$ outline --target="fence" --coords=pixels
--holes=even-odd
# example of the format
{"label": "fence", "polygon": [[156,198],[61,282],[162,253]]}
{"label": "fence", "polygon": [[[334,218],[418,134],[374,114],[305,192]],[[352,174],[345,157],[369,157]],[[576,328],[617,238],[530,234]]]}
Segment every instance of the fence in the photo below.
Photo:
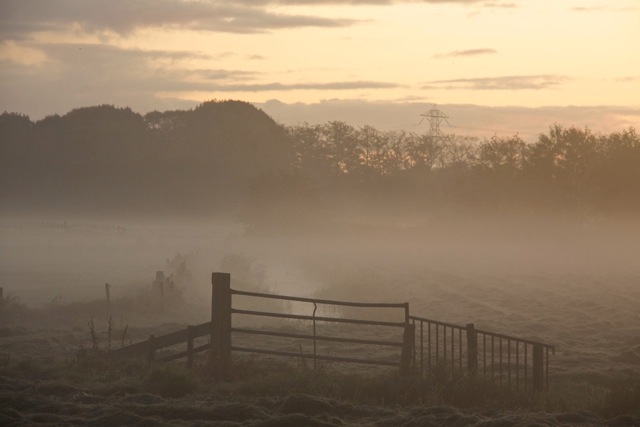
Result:
{"label": "fence", "polygon": [[534,341],[477,329],[472,323],[462,326],[415,316],[409,316],[410,321],[416,326],[416,342],[413,365],[423,376],[435,369],[443,369],[453,380],[458,376],[481,377],[494,380],[499,384],[529,390],[547,390],[549,385],[549,351],[555,353],[555,347],[550,345]]}
{"label": "fence", "polygon": [[[502,385],[522,387],[526,390],[541,391],[549,388],[549,351],[555,352],[555,347],[539,342],[476,329],[472,323],[462,326],[410,315],[409,303],[361,303],[286,296],[235,290],[230,288],[230,275],[226,273],[212,273],[212,302],[211,321],[160,337],[151,336],[149,340],[111,351],[114,356],[146,355],[150,361],[168,361],[186,357],[188,366],[192,366],[194,354],[208,350],[210,361],[225,370],[230,364],[232,352],[243,352],[309,359],[313,359],[314,369],[318,360],[397,367],[405,374],[414,372],[424,377],[430,375],[434,369],[441,369],[453,379],[464,376],[492,379]],[[319,341],[400,348],[400,353],[396,361],[347,357],[318,354],[317,345]],[[319,322],[381,327],[402,330],[401,341],[391,341],[320,335],[316,327]],[[337,317],[317,316],[318,305],[369,308],[384,308],[402,310],[404,319],[398,322]],[[311,353],[281,351],[265,348],[234,346],[232,342],[232,334],[289,338],[310,341],[314,347]],[[233,315],[240,315],[295,320],[311,323],[311,334],[258,329],[233,327],[232,322]],[[313,305],[312,314],[294,314],[234,308],[232,303],[233,295],[264,299],[305,303]],[[187,347],[185,351],[156,358],[156,350],[186,342]],[[194,348],[194,339],[209,335],[209,343]]]}
{"label": "fence", "polygon": [[[166,362],[187,357],[187,365],[190,369],[193,365],[194,357],[196,353],[203,352],[211,348],[210,342],[196,347],[194,345],[197,338],[208,336],[211,334],[211,322],[207,322],[196,326],[189,326],[185,329],[158,337],[151,335],[148,340],[117,349],[112,350],[110,355],[114,357],[131,357],[145,355],[149,361],[162,362]],[[161,357],[157,357],[156,351],[177,345],[182,343],[186,343],[186,350],[182,352],[167,355]]]}
{"label": "fence", "polygon": [[[312,334],[287,333],[281,332],[239,328],[231,328],[231,333],[237,333],[309,340],[313,342],[313,350],[311,354],[298,353],[232,346],[231,351],[257,353],[313,359],[315,369],[318,360],[357,363],[385,366],[399,366],[401,370],[406,371],[410,368],[412,352],[411,341],[393,341],[375,340],[317,335],[317,323],[339,323],[398,328],[404,329],[408,327],[408,322],[394,322],[332,317],[316,316],[318,305],[323,305],[368,308],[396,308],[404,310],[406,320],[408,316],[408,303],[397,304],[389,303],[358,303],[274,295],[261,293],[241,291],[230,289],[231,295],[247,296],[261,298],[300,302],[313,304],[313,311],[311,315],[301,315],[277,313],[262,311],[231,309],[231,314],[235,314],[297,320],[311,322]],[[317,341],[346,343],[377,346],[397,347],[402,349],[399,362],[393,362],[381,360],[357,358],[352,358],[318,354]]]}

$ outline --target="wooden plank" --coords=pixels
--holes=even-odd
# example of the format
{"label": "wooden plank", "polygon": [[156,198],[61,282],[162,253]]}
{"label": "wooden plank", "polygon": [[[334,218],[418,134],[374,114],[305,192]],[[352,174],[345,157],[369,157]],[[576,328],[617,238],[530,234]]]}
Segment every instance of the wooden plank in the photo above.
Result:
{"label": "wooden plank", "polygon": [[[166,362],[188,357],[188,351],[185,351],[156,358],[155,361],[158,362]],[[195,354],[201,352],[208,350],[210,348],[210,344],[208,342],[207,344],[193,348],[192,352]]]}
{"label": "wooden plank", "polygon": [[[132,357],[146,355],[149,350],[149,341],[145,340],[122,348],[110,350],[110,356],[117,357]],[[188,333],[186,329],[172,333],[156,338],[155,343],[157,349],[179,344],[188,340]],[[193,339],[209,335],[211,322],[207,322],[199,325],[193,326]],[[184,339],[180,340],[181,339],[184,335]]]}
{"label": "wooden plank", "polygon": [[137,356],[146,355],[148,351],[149,345],[149,341],[145,340],[128,346],[117,349],[113,349],[109,354],[113,357],[133,357]]}
{"label": "wooden plank", "polygon": [[188,337],[187,329],[183,329],[178,331],[161,336],[155,338],[155,343],[156,349],[160,349],[166,347],[168,347],[182,343],[187,341]]}
{"label": "wooden plank", "polygon": [[[395,342],[375,340],[369,340],[350,338],[323,336],[317,336],[316,334],[315,339],[319,341],[341,342],[346,343],[362,344],[386,346],[399,347],[403,346],[403,342]],[[271,331],[267,331],[239,328],[232,328],[232,332],[261,335],[300,339],[314,339],[313,335],[298,334],[292,333],[286,333]]]}
{"label": "wooden plank", "polygon": [[193,329],[193,337],[196,338],[209,335],[210,334],[211,322],[205,322],[205,323],[198,325],[194,326]]}
{"label": "wooden plank", "polygon": [[330,361],[352,363],[366,364],[398,367],[398,362],[379,361],[373,360],[341,357],[317,355],[300,353],[267,350],[261,349],[238,347],[233,346],[231,350],[239,352],[246,352],[272,355],[308,359],[325,360]]}
{"label": "wooden plank", "polygon": [[331,300],[317,299],[270,294],[253,292],[235,290],[231,290],[233,295],[251,296],[256,297],[293,301],[321,304],[368,308],[405,308],[408,303],[371,303],[351,302]]}
{"label": "wooden plank", "polygon": [[361,324],[375,326],[381,326],[404,327],[406,323],[402,322],[390,322],[376,321],[342,318],[320,317],[316,317],[304,315],[298,315],[278,313],[257,311],[232,309],[232,313],[237,314],[242,314],[256,316],[273,317],[277,318],[301,320],[307,320],[311,321],[313,320],[327,322]]}

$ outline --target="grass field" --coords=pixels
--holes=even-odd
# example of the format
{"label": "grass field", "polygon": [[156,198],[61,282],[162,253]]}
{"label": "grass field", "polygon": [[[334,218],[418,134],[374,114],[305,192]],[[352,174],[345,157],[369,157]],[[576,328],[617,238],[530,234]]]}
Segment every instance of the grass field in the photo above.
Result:
{"label": "grass field", "polygon": [[[409,227],[343,226],[329,232],[282,236],[244,234],[236,228],[130,224],[100,228],[77,222],[71,230],[49,225],[5,221],[2,228],[0,274],[5,295],[4,325],[0,338],[0,424],[5,425],[159,425],[382,425],[393,426],[448,425],[636,425],[640,424],[640,271],[638,227],[633,223],[591,224],[568,227],[496,225],[420,224]],[[179,364],[166,366],[148,365],[143,361],[113,361],[105,357],[105,350],[209,320],[209,274],[218,270],[232,272],[232,287],[356,301],[410,302],[413,314],[463,325],[472,321],[479,328],[555,344],[557,354],[551,357],[550,392],[536,396],[507,392],[490,384],[400,378],[395,371],[356,369],[338,364],[324,364],[316,371],[302,361],[235,356],[232,381],[213,379],[204,360],[190,374]],[[160,310],[149,291],[156,270],[177,271],[182,263],[188,268],[179,277],[175,299]],[[104,298],[104,282],[112,283],[111,335]],[[263,345],[297,346],[272,341]],[[282,306],[278,309],[297,311],[302,308]],[[365,351],[355,347],[353,355]]]}

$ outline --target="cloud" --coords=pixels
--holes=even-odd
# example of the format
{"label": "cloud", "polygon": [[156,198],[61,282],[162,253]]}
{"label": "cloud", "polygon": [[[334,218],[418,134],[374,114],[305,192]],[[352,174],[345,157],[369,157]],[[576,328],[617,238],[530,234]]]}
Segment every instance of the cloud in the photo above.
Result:
{"label": "cloud", "polygon": [[246,2],[255,5],[303,5],[310,6],[333,5],[388,5],[408,3],[442,4],[450,3],[451,4],[485,4],[492,5],[497,3],[495,2],[488,2],[485,0],[249,0]]}
{"label": "cloud", "polygon": [[27,67],[9,57],[4,60],[4,74],[14,79],[21,80],[29,76],[47,81],[70,82],[84,82],[85,88],[92,87],[101,90],[109,85],[108,91],[175,91],[206,90],[214,84],[225,82],[239,82],[260,77],[262,73],[251,70],[213,69],[191,69],[181,66],[181,61],[196,59],[212,59],[213,57],[196,52],[131,49],[125,49],[109,45],[68,43],[54,44],[26,43],[24,49],[46,50],[47,59],[38,67]]}
{"label": "cloud", "polygon": [[[122,105],[145,111],[162,108],[164,100],[156,95],[160,93],[167,95],[178,92],[207,90],[211,85],[226,81],[238,82],[254,77],[260,74],[249,70],[199,69],[189,69],[182,65],[185,60],[209,57],[197,53],[187,52],[169,52],[153,50],[124,49],[98,44],[56,44],[46,45],[47,59],[40,66],[31,66],[7,58],[0,61],[0,82],[11,82],[0,84],[0,111],[8,110],[25,113],[37,118],[48,114],[63,112],[81,106],[105,104]],[[40,48],[39,44],[27,44],[33,49]]]}
{"label": "cloud", "polygon": [[260,73],[254,71],[240,70],[217,69],[215,70],[203,70],[199,71],[200,76],[206,79],[213,80],[238,80],[251,79],[259,76]]}
{"label": "cloud", "polygon": [[601,7],[573,7],[569,10],[580,12],[597,11],[605,10],[605,8]]}
{"label": "cloud", "polygon": [[572,8],[569,10],[576,12],[601,12],[605,11],[612,12],[625,12],[638,10],[638,8],[630,7],[608,7],[604,6],[592,7],[587,7],[577,6]]}
{"label": "cloud", "polygon": [[25,40],[33,33],[63,31],[75,26],[88,33],[109,32],[125,35],[142,28],[175,28],[205,31],[236,33],[259,33],[282,29],[305,27],[323,27],[330,28],[351,26],[364,22],[360,20],[282,13],[286,6],[357,5],[390,5],[406,3],[474,5],[484,8],[513,8],[516,4],[478,0],[247,0],[243,1],[223,0],[196,1],[176,0],[114,0],[107,2],[95,0],[0,0],[0,39]]}
{"label": "cloud", "polygon": [[636,82],[640,81],[640,76],[624,76],[626,77],[621,77],[614,80],[617,82],[628,83],[632,82]]}
{"label": "cloud", "polygon": [[340,82],[311,82],[286,84],[276,82],[260,84],[230,84],[210,85],[209,89],[221,92],[252,92],[275,91],[308,90],[343,90],[366,89],[376,89],[397,88],[401,85],[395,83],[371,81],[342,81]]}
{"label": "cloud", "polygon": [[126,34],[141,28],[157,27],[238,33],[258,33],[277,29],[303,27],[340,27],[354,25],[360,21],[354,20],[273,12],[257,6],[263,2],[203,1],[161,0],[114,0],[107,3],[93,0],[3,0],[0,4],[0,38],[22,39],[28,34],[39,31],[64,30],[75,24],[88,33],[109,31],[121,34]]}
{"label": "cloud", "polygon": [[46,61],[47,57],[44,51],[22,44],[21,44],[11,40],[0,44],[0,59],[25,65],[37,66],[42,64]]}
{"label": "cloud", "polygon": [[516,3],[493,2],[483,2],[478,5],[479,7],[473,9],[468,15],[471,18],[479,15],[483,12],[487,10],[496,9],[513,9],[518,7]]}
{"label": "cloud", "polygon": [[166,97],[175,97],[186,92],[210,93],[212,97],[222,93],[311,90],[322,91],[343,91],[361,89],[379,89],[399,87],[396,83],[360,80],[327,82],[281,82],[257,83],[264,75],[259,69],[189,68],[192,59],[212,59],[208,56],[194,52],[128,49],[98,44],[63,44],[45,45],[37,43],[25,43],[23,48],[37,50],[46,47],[47,57],[38,65],[16,61],[11,55],[0,56],[0,82],[9,82],[0,84],[0,112],[5,110],[25,113],[36,118],[49,114],[63,112],[80,106],[104,104],[122,104],[141,111],[148,111],[161,108]]}
{"label": "cloud", "polygon": [[477,49],[459,50],[451,52],[440,54],[435,55],[434,58],[441,59],[445,58],[458,57],[463,57],[483,55],[491,54],[495,54],[498,52],[494,49],[486,48],[480,48],[482,49]]}
{"label": "cloud", "polygon": [[458,79],[432,81],[422,87],[424,89],[472,90],[514,90],[537,89],[548,89],[559,85],[570,79],[564,76],[554,75],[531,75],[529,76],[506,76],[482,78]]}
{"label": "cloud", "polygon": [[515,8],[518,6],[514,3],[510,3],[494,2],[484,2],[481,6],[488,8]]}

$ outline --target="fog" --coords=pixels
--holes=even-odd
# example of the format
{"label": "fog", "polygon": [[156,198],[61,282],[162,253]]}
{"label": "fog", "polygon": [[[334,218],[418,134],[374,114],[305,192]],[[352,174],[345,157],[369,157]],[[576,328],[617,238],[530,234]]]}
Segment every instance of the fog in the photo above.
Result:
{"label": "fog", "polygon": [[[537,278],[560,283],[572,276],[577,289],[598,280],[604,290],[618,279],[628,284],[630,293],[636,289],[634,280],[640,277],[640,264],[636,255],[640,252],[640,222],[631,218],[579,221],[548,215],[521,215],[516,218],[449,214],[441,214],[436,218],[365,212],[333,213],[331,223],[297,224],[293,230],[253,229],[234,219],[210,220],[182,218],[141,220],[113,219],[68,219],[36,216],[6,217],[1,221],[0,251],[0,278],[4,291],[32,306],[104,298],[104,283],[112,284],[112,297],[124,294],[132,288],[150,286],[158,269],[171,273],[172,264],[183,260],[192,277],[184,291],[187,301],[200,301],[210,293],[210,272],[222,270],[224,259],[233,256],[246,260],[248,268],[261,269],[260,283],[272,292],[303,296],[318,295],[370,301],[417,302],[429,313],[429,287],[436,282],[447,287],[446,278],[493,292],[486,281],[511,282],[514,288],[524,279]],[[451,317],[459,318],[461,313],[452,313]]]}
{"label": "fog", "polygon": [[[568,381],[572,384],[545,408],[586,408],[582,403],[560,406],[588,381],[600,406],[604,400],[601,386],[623,377],[635,382],[640,364],[640,261],[640,138],[633,128],[601,136],[586,129],[553,125],[532,144],[519,137],[480,139],[462,135],[435,136],[378,130],[370,126],[356,128],[343,122],[284,127],[250,104],[237,101],[211,101],[187,111],[155,112],[142,116],[132,111],[106,106],[84,108],[33,123],[26,115],[0,114],[0,285],[3,291],[1,320],[8,339],[0,342],[0,349],[15,355],[17,341],[26,345],[23,355],[55,351],[68,361],[90,345],[94,355],[156,336],[185,331],[187,325],[201,325],[212,320],[212,272],[230,273],[233,290],[356,302],[409,303],[411,315],[461,326],[473,323],[477,329],[547,344],[556,349],[549,368],[556,384]],[[264,329],[258,338],[234,331],[233,346],[277,349],[288,354],[315,354],[315,340],[297,338],[311,326],[302,317],[281,319],[235,312],[231,320],[235,328]],[[395,321],[404,327],[404,310],[361,310],[304,302],[259,302],[235,294],[232,308],[295,314]],[[399,361],[398,346],[363,350],[361,341],[401,340],[395,331],[358,330],[360,343],[342,348],[329,341],[321,352],[354,359],[373,352],[391,365]],[[352,332],[347,328],[319,332],[324,338]],[[320,320],[320,329],[334,326]]]}
{"label": "fog", "polygon": [[[471,322],[478,329],[549,343],[558,350],[550,359],[553,387],[561,387],[568,377],[577,391],[585,387],[585,378],[594,384],[634,377],[640,358],[638,338],[640,319],[640,262],[640,223],[636,218],[604,216],[578,220],[547,212],[506,215],[461,214],[458,210],[431,215],[410,214],[410,209],[381,203],[381,209],[348,207],[324,211],[323,220],[296,221],[288,227],[255,226],[230,218],[151,217],[147,219],[56,217],[34,215],[2,218],[0,232],[0,279],[5,297],[43,312],[21,316],[18,311],[8,326],[46,331],[43,340],[37,341],[38,335],[27,335],[36,351],[45,351],[45,345],[63,347],[68,355],[69,341],[89,346],[89,331],[98,330],[99,346],[105,347],[113,326],[119,345],[146,339],[150,333],[163,335],[211,320],[211,272],[230,272],[233,289],[358,302],[409,302],[411,314],[463,326]],[[303,333],[311,327],[307,324],[233,315],[234,327],[264,328],[287,333]],[[402,310],[345,311],[321,305],[317,315],[403,321]],[[313,353],[309,339],[299,344],[233,337],[235,346],[271,347],[280,351]],[[308,315],[315,314],[311,305],[278,302],[256,307],[234,295],[234,307]],[[400,339],[398,334],[361,327],[336,331],[332,325],[319,325],[317,333],[332,336],[351,333],[366,339]],[[173,278],[174,287],[165,290],[160,302],[152,284],[158,269]],[[347,347],[320,349],[345,357],[370,357],[369,351]],[[374,356],[383,360],[397,360],[396,349],[380,348]],[[51,329],[72,330],[78,338],[57,339]],[[348,367],[350,373],[373,374],[371,367],[358,365]],[[111,308],[105,311],[105,287],[110,283]]]}

